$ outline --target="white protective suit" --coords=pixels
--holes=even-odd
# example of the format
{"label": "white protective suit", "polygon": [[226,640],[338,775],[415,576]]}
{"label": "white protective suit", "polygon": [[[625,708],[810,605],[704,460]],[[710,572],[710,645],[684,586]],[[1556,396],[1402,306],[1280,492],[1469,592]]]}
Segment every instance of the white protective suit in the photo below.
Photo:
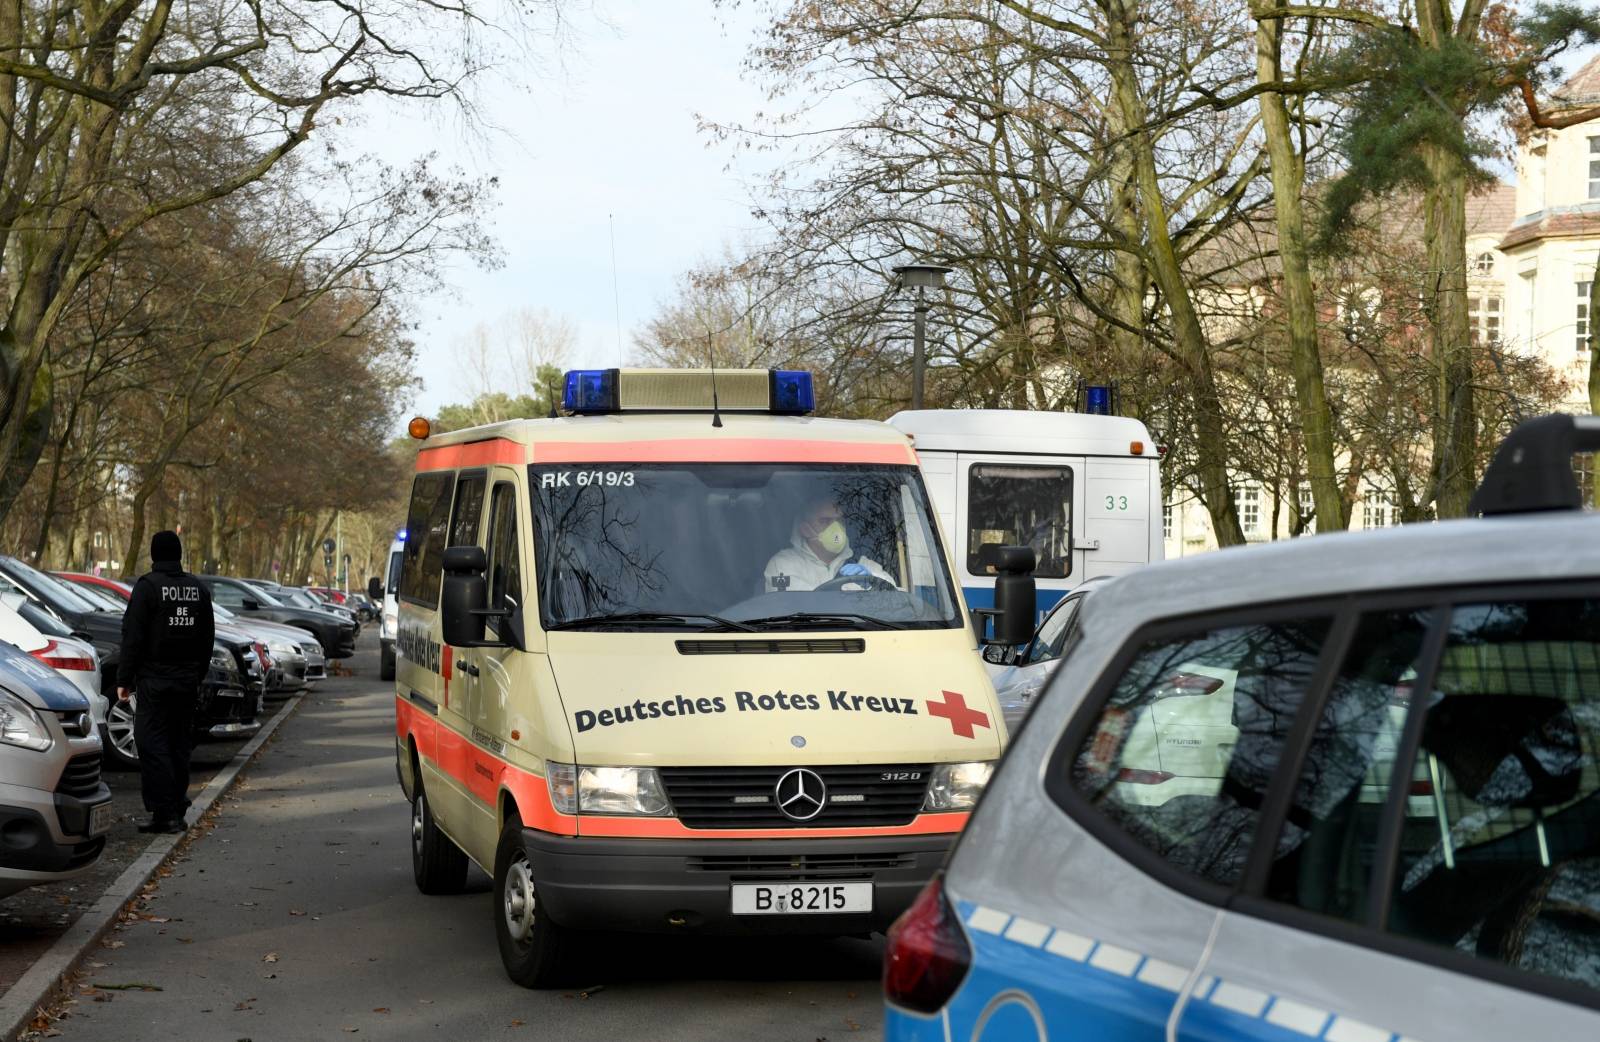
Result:
{"label": "white protective suit", "polygon": [[[791,534],[791,544],[773,555],[764,569],[764,592],[778,592],[780,588],[773,583],[774,578],[786,576],[788,580],[787,591],[810,591],[838,576],[840,569],[852,561],[853,549],[847,544],[841,552],[829,562],[818,556],[801,534],[797,523]],[[893,578],[879,565],[870,559],[862,558],[855,562],[866,568],[870,574],[893,583]]]}

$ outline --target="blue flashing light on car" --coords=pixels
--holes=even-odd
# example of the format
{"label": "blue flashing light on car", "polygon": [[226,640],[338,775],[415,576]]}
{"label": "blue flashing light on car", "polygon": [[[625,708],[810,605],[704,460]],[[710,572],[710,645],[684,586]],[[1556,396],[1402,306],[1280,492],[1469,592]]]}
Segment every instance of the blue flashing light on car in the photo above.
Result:
{"label": "blue flashing light on car", "polygon": [[804,415],[815,411],[815,398],[812,374],[808,371],[773,369],[771,373],[770,400],[771,413],[785,415]]}
{"label": "blue flashing light on car", "polygon": [[565,373],[563,407],[567,412],[575,414],[593,414],[615,412],[619,409],[617,369],[601,370],[572,370]]}

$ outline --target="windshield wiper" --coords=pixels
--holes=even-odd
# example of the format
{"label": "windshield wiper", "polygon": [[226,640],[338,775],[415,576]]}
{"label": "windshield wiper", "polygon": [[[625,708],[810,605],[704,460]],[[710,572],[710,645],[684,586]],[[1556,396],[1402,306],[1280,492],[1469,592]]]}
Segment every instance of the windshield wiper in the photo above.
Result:
{"label": "windshield wiper", "polygon": [[853,622],[865,623],[877,628],[899,630],[910,629],[908,624],[863,614],[843,612],[799,612],[789,614],[744,620],[751,627],[777,628],[783,626],[790,628],[799,628],[819,624]]}
{"label": "windshield wiper", "polygon": [[754,632],[753,626],[709,614],[686,612],[682,613],[643,611],[637,611],[608,615],[594,616],[558,622],[547,626],[546,630],[565,630],[590,628],[611,625],[624,625],[642,623],[666,623],[684,626],[693,625],[692,620],[700,619],[710,622],[714,626],[702,626],[694,628],[705,630],[716,628],[746,632]]}

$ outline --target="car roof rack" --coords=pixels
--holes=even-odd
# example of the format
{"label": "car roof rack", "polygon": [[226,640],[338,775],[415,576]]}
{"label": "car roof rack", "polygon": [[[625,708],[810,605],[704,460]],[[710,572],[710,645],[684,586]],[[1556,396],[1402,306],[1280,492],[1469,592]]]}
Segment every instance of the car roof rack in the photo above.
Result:
{"label": "car roof rack", "polygon": [[1559,510],[1579,510],[1584,505],[1571,461],[1572,454],[1600,450],[1600,417],[1556,414],[1523,421],[1503,440],[1469,504],[1468,514],[1489,516]]}

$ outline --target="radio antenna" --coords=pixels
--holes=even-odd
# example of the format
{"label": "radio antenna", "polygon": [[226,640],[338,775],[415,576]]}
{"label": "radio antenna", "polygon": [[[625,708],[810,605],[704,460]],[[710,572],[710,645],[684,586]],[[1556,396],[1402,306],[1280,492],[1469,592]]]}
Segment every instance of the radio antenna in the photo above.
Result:
{"label": "radio antenna", "polygon": [[624,364],[622,330],[620,310],[620,299],[616,252],[614,222],[614,215],[608,212],[608,221],[613,275],[614,309],[618,350],[618,364]]}
{"label": "radio antenna", "polygon": [[712,334],[708,331],[706,335],[708,352],[710,363],[711,382],[713,397],[713,416],[712,427],[717,428],[723,428],[717,390],[714,345]]}

